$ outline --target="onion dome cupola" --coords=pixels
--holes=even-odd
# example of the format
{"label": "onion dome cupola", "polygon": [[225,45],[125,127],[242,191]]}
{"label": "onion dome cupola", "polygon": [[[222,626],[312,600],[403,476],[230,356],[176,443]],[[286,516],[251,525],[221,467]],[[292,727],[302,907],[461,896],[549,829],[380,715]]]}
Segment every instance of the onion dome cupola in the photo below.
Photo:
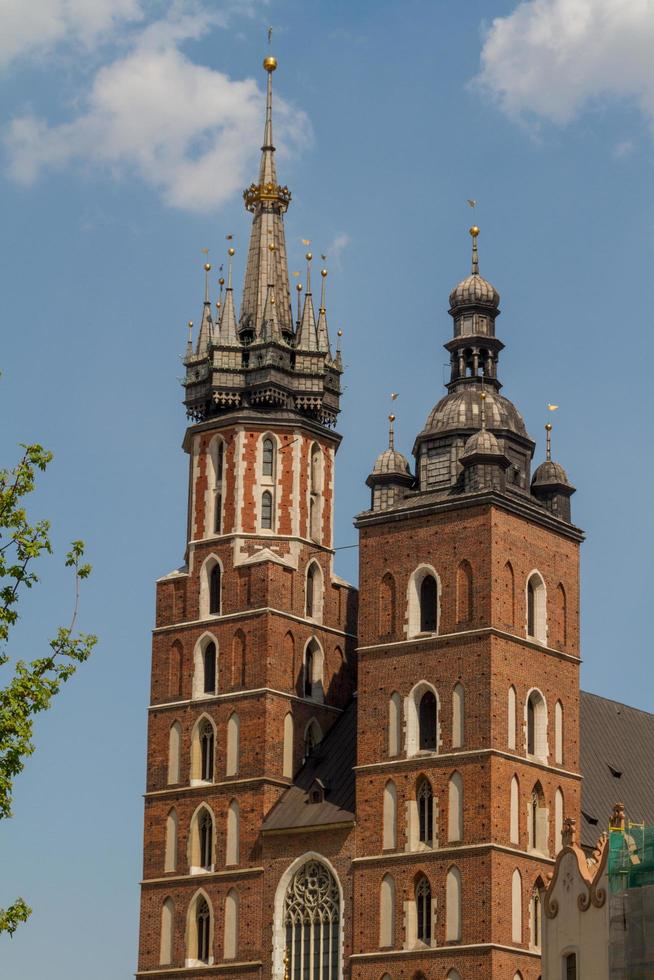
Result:
{"label": "onion dome cupola", "polygon": [[571,484],[563,467],[551,459],[551,435],[552,427],[549,423],[545,426],[547,437],[546,460],[538,466],[534,473],[531,485],[531,492],[551,513],[570,524],[571,518],[571,504],[570,499],[576,488]]}
{"label": "onion dome cupola", "polygon": [[389,418],[389,446],[377,458],[372,471],[365,482],[371,489],[371,510],[376,511],[382,511],[390,509],[402,499],[413,484],[414,480],[409,464],[405,456],[394,448],[394,428],[395,416],[391,414]]}
{"label": "onion dome cupola", "polygon": [[485,408],[486,392],[480,394],[481,406],[481,429],[467,439],[460,461],[463,471],[463,485],[466,492],[489,490],[505,490],[506,472],[511,464],[494,434],[486,428]]}
{"label": "onion dome cupola", "polygon": [[472,273],[456,286],[450,295],[450,314],[453,320],[453,338],[444,345],[450,357],[450,380],[446,385],[448,393],[433,408],[415,442],[416,474],[420,491],[449,492],[464,489],[463,455],[468,439],[482,428],[482,393],[487,436],[482,441],[489,442],[488,435],[493,434],[508,463],[504,477],[506,489],[529,495],[530,468],[534,446],[520,413],[510,400],[500,394],[501,383],[498,377],[499,354],[505,345],[495,335],[496,318],[499,314],[499,292],[479,273],[478,226],[469,229],[472,240]]}
{"label": "onion dome cupola", "polygon": [[220,279],[221,289],[218,323],[213,325],[206,284],[204,311],[196,349],[186,347],[185,404],[189,418],[199,421],[221,414],[243,410],[267,413],[282,411],[308,418],[326,427],[334,427],[340,408],[342,363],[339,352],[332,358],[329,338],[323,286],[319,317],[316,321],[310,289],[310,272],[304,313],[296,327],[293,321],[283,218],[291,202],[291,194],[287,186],[277,183],[272,116],[273,100],[272,77],[278,61],[270,56],[264,59],[267,82],[264,134],[258,180],[244,191],[245,206],[252,219],[240,315],[236,314],[232,283],[232,260],[236,250],[230,245],[228,285],[223,299],[224,280]]}

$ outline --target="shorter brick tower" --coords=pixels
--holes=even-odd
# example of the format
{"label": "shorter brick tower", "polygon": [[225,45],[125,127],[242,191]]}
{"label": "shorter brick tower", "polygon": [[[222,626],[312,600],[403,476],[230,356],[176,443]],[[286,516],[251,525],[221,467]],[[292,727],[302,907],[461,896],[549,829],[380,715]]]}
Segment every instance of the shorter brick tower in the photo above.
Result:
{"label": "shorter brick tower", "polygon": [[240,317],[236,317],[232,280],[233,247],[229,249],[229,272],[214,324],[207,285],[197,344],[186,351],[185,403],[191,423],[183,443],[190,460],[188,528],[185,565],[158,581],[149,721],[139,976],[166,977],[170,975],[257,978],[270,969],[271,925],[267,915],[260,830],[266,815],[351,699],[354,685],[355,592],[332,573],[334,458],[340,439],[333,429],[339,408],[341,361],[331,350],[327,325],[323,269],[321,306],[315,318],[309,271],[303,307],[298,323],[292,316],[283,221],[292,195],[277,182],[272,135],[272,76],[277,61],[267,57],[267,108],[259,178],[244,193],[246,207],[253,217]]}
{"label": "shorter brick tower", "polygon": [[534,445],[515,406],[501,395],[497,367],[503,345],[494,332],[500,295],[479,273],[476,227],[472,229],[472,272],[449,296],[454,336],[445,346],[452,363],[447,395],[438,402],[415,441],[416,477],[391,441],[370,475],[371,509],[360,515],[360,594],[356,792],[357,838],[353,869],[354,945],[351,973],[353,980],[388,978],[493,978],[533,980],[540,976],[540,891],[560,845],[563,815],[577,816],[579,805],[579,619],[578,547],[583,535],[570,522],[571,487],[562,468],[548,458],[529,481]]}

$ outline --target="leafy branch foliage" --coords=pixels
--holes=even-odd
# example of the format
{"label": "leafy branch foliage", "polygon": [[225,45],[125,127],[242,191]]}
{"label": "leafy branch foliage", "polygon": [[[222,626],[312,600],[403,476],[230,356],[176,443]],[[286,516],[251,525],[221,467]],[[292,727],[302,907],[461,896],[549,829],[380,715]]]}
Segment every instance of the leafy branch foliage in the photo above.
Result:
{"label": "leafy branch foliage", "polygon": [[[35,715],[49,708],[55,695],[76,670],[77,665],[88,658],[96,641],[96,636],[75,632],[78,611],[80,582],[90,574],[91,566],[83,562],[84,546],[80,540],[73,542],[65,560],[65,566],[72,569],[75,582],[75,599],[70,625],[58,628],[49,642],[49,651],[42,657],[29,661],[18,660],[5,685],[0,684],[0,820],[10,817],[14,778],[23,771],[26,758],[34,752],[33,727]],[[23,456],[14,468],[0,470],[0,669],[10,662],[7,647],[11,630],[19,618],[19,601],[25,589],[31,589],[39,580],[33,564],[44,554],[51,554],[50,524],[46,519],[30,524],[23,501],[35,489],[37,472],[44,471],[52,459],[52,454],[37,444],[22,445]],[[20,897],[7,909],[0,909],[0,933],[13,934],[20,923],[26,921],[32,911]]]}

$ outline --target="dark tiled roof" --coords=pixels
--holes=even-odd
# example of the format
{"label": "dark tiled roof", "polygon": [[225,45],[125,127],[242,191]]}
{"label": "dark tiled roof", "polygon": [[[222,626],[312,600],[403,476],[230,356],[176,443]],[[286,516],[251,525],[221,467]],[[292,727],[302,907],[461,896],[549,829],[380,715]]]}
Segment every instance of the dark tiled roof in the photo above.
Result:
{"label": "dark tiled roof", "polygon": [[594,846],[601,832],[607,829],[608,821],[616,801],[624,803],[627,818],[635,822],[654,823],[654,715],[593,694],[581,692],[580,711],[581,771],[583,775],[580,840],[584,847]]}
{"label": "dark tiled roof", "polygon": [[[309,758],[296,776],[293,785],[285,792],[266,818],[262,830],[266,831],[350,822],[355,819],[355,782],[353,769],[356,759],[356,700],[353,700]],[[309,803],[309,794],[312,786],[317,779],[325,786],[324,801],[320,803]]]}

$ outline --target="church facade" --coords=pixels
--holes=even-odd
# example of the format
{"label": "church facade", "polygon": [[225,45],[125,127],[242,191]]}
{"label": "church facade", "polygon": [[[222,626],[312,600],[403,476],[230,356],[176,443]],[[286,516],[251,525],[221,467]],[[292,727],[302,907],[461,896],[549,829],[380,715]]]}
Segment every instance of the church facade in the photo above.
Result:
{"label": "church facade", "polygon": [[540,895],[560,846],[564,818],[579,818],[581,789],[579,729],[579,529],[571,522],[571,486],[562,467],[548,457],[531,475],[535,446],[516,407],[500,393],[499,294],[480,274],[476,228],[472,228],[472,271],[451,293],[450,382],[414,443],[414,469],[390,441],[369,475],[370,508],[357,516],[361,575],[358,592],[333,571],[333,514],[342,356],[328,334],[324,269],[315,306],[310,273],[293,312],[282,220],[292,195],[277,179],[272,124],[273,58],[266,58],[267,108],[259,178],[243,194],[252,223],[241,309],[236,314],[231,266],[214,321],[207,293],[197,339],[186,351],[185,403],[190,423],[183,445],[190,459],[185,565],[158,581],[152,660],[138,977],[226,977],[247,980],[476,980],[540,978]]}

